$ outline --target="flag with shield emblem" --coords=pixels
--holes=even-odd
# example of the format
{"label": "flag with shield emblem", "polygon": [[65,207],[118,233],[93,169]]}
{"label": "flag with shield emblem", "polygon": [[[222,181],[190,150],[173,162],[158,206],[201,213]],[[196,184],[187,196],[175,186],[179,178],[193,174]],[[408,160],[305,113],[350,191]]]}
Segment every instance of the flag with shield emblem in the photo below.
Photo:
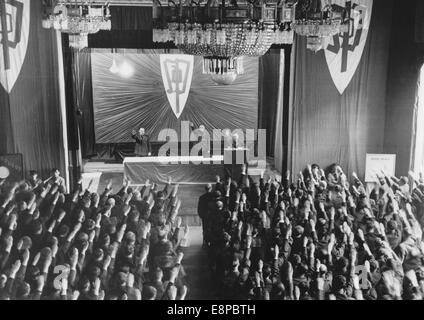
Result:
{"label": "flag with shield emblem", "polygon": [[18,78],[24,62],[27,50],[29,36],[30,16],[30,0],[0,0],[0,83],[9,94],[11,92]]}
{"label": "flag with shield emblem", "polygon": [[373,0],[354,0],[350,1],[340,0],[335,0],[332,2],[343,7],[347,6],[351,6],[350,25],[349,32],[340,33],[329,39],[329,42],[325,50],[325,55],[331,76],[340,94],[343,94],[353,77],[361,60],[367,40],[371,19],[373,4]]}
{"label": "flag with shield emblem", "polygon": [[179,55],[165,54],[160,56],[160,62],[162,78],[168,100],[173,111],[178,120],[179,119],[185,107],[189,94],[193,75],[194,61],[194,57],[189,55]]}

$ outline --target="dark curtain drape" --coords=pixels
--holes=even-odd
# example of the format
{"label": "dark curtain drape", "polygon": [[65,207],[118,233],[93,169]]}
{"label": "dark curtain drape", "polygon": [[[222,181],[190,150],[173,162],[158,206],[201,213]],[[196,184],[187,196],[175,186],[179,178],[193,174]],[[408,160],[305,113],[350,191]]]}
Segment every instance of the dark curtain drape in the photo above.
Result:
{"label": "dark curtain drape", "polygon": [[71,183],[77,180],[81,174],[82,158],[89,158],[95,154],[95,147],[94,124],[92,90],[91,67],[91,49],[77,50],[70,49],[68,45],[68,37],[64,37],[63,45],[65,49],[64,52],[65,76],[66,98],[67,121],[68,127],[68,139],[70,162],[70,171]]}
{"label": "dark curtain drape", "polygon": [[144,7],[140,6],[134,7],[125,7],[113,6],[110,8],[111,14],[112,30],[152,30],[153,19],[152,18],[152,7]]}
{"label": "dark curtain drape", "polygon": [[78,52],[74,51],[73,54],[73,74],[75,81],[74,80],[75,104],[77,121],[80,135],[82,157],[89,157],[95,154],[95,136],[93,122],[94,122],[93,103],[92,81],[91,64],[91,55],[89,51]]}
{"label": "dark curtain drape", "polygon": [[[289,89],[291,54],[291,46],[284,46],[279,48],[276,46],[269,50],[267,54],[259,58],[259,76],[258,101],[259,105],[258,128],[262,129],[266,129],[267,145],[267,156],[274,157],[276,139],[281,142],[286,154],[288,138],[288,113]],[[281,107],[283,110],[283,131],[281,136],[276,136],[277,109]],[[284,52],[284,70],[280,70],[280,53],[282,49]],[[279,95],[280,85],[284,91],[280,101],[283,105],[279,107]],[[284,169],[287,165],[287,162],[284,158],[283,165]],[[282,78],[280,74],[280,71],[285,72]],[[284,82],[280,84],[280,79]]]}
{"label": "dark curtain drape", "polygon": [[325,167],[333,163],[339,163],[349,173],[355,171],[364,176],[366,153],[378,153],[383,151],[385,122],[386,81],[387,77],[388,59],[393,1],[377,0],[374,4],[372,20],[367,42],[361,61],[351,82],[344,94],[340,95],[334,84],[329,72],[323,51],[315,53],[306,49],[306,39],[297,37],[293,111],[292,148],[291,166],[292,172],[299,172],[308,164],[318,162],[321,166]]}
{"label": "dark curtain drape", "polygon": [[153,42],[152,33],[152,7],[111,7],[112,21],[112,31],[101,31],[95,34],[89,36],[89,48],[119,48],[136,49],[140,48],[149,49],[176,48],[173,45]]}
{"label": "dark curtain drape", "polygon": [[0,154],[5,154],[14,152],[14,136],[12,132],[12,121],[10,111],[10,102],[9,95],[1,85],[0,87],[0,145]]}
{"label": "dark curtain drape", "polygon": [[418,94],[419,90],[418,83],[420,74],[420,70],[424,63],[424,26],[423,22],[424,6],[424,1],[420,0],[409,0],[405,3],[399,2],[395,2],[393,12],[392,30],[390,52],[386,115],[385,153],[397,153],[397,173],[404,175],[411,169],[414,157],[415,137],[417,126],[422,126],[422,123],[417,123],[418,101]]}
{"label": "dark curtain drape", "polygon": [[1,136],[0,153],[4,154],[11,153],[19,153],[23,154],[24,167],[26,171],[33,169],[38,171],[46,177],[51,169],[57,167],[64,173],[65,164],[62,140],[59,86],[57,44],[55,31],[43,29],[41,24],[42,16],[42,1],[30,1],[30,26],[28,48],[20,75],[13,89],[9,95],[0,85],[0,132]]}
{"label": "dark curtain drape", "polygon": [[89,35],[89,48],[126,48],[131,49],[144,48],[148,49],[157,48],[161,48],[170,47],[163,44],[157,44],[153,42],[152,31],[138,30],[113,30],[109,31],[100,31],[93,35]]}
{"label": "dark curtain drape", "polygon": [[258,98],[259,106],[259,129],[266,129],[267,144],[266,148],[267,152],[267,156],[273,157],[274,153],[276,120],[276,116],[278,104],[280,69],[280,50],[276,49],[272,49],[265,55],[259,58],[259,86],[258,90],[259,100]]}
{"label": "dark curtain drape", "polygon": [[75,61],[74,56],[79,54],[77,50],[71,49],[69,46],[69,37],[65,34],[62,38],[63,46],[64,50],[63,51],[64,75],[65,81],[66,101],[67,133],[69,161],[69,169],[70,185],[73,190],[74,184],[79,178],[81,174],[80,151],[80,133],[79,131],[77,107],[78,95],[76,89],[79,83],[87,81],[86,79],[79,79],[75,78],[75,67],[74,65]]}

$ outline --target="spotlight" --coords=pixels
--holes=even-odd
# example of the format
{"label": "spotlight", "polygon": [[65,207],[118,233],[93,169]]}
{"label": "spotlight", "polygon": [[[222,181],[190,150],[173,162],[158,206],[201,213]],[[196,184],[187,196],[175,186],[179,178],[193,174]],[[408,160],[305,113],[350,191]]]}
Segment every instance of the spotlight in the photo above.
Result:
{"label": "spotlight", "polygon": [[134,73],[134,69],[131,64],[130,64],[126,61],[125,61],[121,64],[119,73],[121,77],[126,78],[131,78]]}

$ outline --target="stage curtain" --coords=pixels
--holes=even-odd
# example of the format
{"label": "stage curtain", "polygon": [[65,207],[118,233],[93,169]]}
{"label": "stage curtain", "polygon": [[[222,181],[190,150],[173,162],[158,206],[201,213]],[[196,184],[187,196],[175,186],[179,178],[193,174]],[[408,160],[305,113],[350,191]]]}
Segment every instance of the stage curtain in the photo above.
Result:
{"label": "stage curtain", "polygon": [[365,163],[366,153],[378,153],[383,151],[385,122],[385,106],[388,59],[391,25],[391,17],[393,1],[374,1],[373,16],[367,42],[361,61],[351,82],[344,94],[340,95],[333,82],[326,62],[324,52],[314,53],[306,49],[306,38],[297,37],[296,42],[294,93],[292,116],[292,145],[291,170],[296,173],[303,169],[306,165],[318,162],[323,168],[337,162],[350,174],[353,170],[363,177],[365,170]]}
{"label": "stage curtain", "polygon": [[10,102],[9,95],[1,85],[0,87],[0,155],[14,152],[14,137],[12,133],[12,123],[10,111]]}
{"label": "stage curtain", "polygon": [[[415,135],[419,126],[423,126],[418,121],[418,97],[420,70],[424,63],[424,43],[415,43],[419,41],[420,34],[424,42],[424,32],[417,27],[422,19],[422,15],[419,15],[423,8],[423,0],[412,0],[409,5],[399,2],[394,3],[391,40],[387,97],[386,122],[385,147],[385,152],[390,153],[397,154],[396,169],[398,173],[404,175],[412,168],[414,155]],[[401,128],[396,130],[393,128]]]}
{"label": "stage curtain", "polygon": [[89,36],[89,48],[121,48],[134,49],[143,48],[148,49],[175,48],[175,46],[171,43],[166,44],[153,42],[152,33],[153,24],[151,7],[123,7],[115,6],[111,7],[112,23],[112,31],[100,31],[97,33]]}
{"label": "stage curtain", "polygon": [[259,58],[259,86],[258,90],[259,98],[258,96],[259,110],[259,129],[266,129],[267,145],[266,144],[267,156],[274,157],[274,147],[276,139],[275,132],[276,134],[276,115],[278,107],[279,84],[280,76],[280,49],[272,49],[266,54]]}
{"label": "stage curtain", "polygon": [[275,167],[279,172],[283,171],[284,160],[285,154],[283,136],[284,138],[284,129],[286,125],[284,122],[285,100],[285,90],[287,90],[285,83],[285,51],[280,49],[279,70],[279,78],[278,80],[279,86],[277,104],[275,119],[274,157],[274,161]]}
{"label": "stage curtain", "polygon": [[287,46],[279,47],[275,46],[269,50],[267,54],[259,58],[259,75],[258,100],[259,106],[258,127],[266,130],[267,143],[266,148],[268,157],[274,158],[275,166],[279,171],[286,170],[287,166],[288,132],[288,111],[289,107],[291,59],[292,46]]}
{"label": "stage curtain", "polygon": [[75,108],[76,115],[80,136],[80,145],[83,158],[84,157],[88,157],[95,154],[95,140],[94,127],[93,125],[94,121],[92,87],[91,62],[91,54],[89,50],[81,51],[72,51],[73,56],[72,67],[73,71]]}
{"label": "stage curtain", "polygon": [[42,16],[42,1],[30,1],[30,26],[28,47],[22,69],[13,89],[9,95],[0,85],[0,132],[1,136],[0,153],[4,154],[19,153],[23,154],[24,167],[27,172],[32,169],[39,170],[42,175],[47,176],[52,168],[56,167],[65,172],[65,163],[63,150],[61,125],[58,60],[55,31],[43,29],[41,24]]}
{"label": "stage curtain", "polygon": [[152,30],[153,26],[152,11],[152,7],[136,6],[137,7],[127,6],[122,7],[116,6],[110,7],[111,13],[112,30]]}

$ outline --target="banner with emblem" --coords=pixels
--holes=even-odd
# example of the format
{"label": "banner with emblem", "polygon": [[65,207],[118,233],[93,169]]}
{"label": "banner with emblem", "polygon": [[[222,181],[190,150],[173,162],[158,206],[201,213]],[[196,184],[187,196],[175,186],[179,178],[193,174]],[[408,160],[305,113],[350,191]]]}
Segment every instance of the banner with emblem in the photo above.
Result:
{"label": "banner with emblem", "polygon": [[[22,154],[23,166],[26,170],[38,170],[42,176],[49,174],[51,169],[57,167],[64,174],[65,166],[61,122],[62,117],[60,109],[61,99],[60,92],[61,82],[65,80],[59,76],[60,65],[63,65],[58,54],[57,37],[56,31],[43,29],[42,23],[45,1],[35,0],[0,0],[0,137],[0,155],[11,154]],[[0,161],[0,165],[5,176],[9,170],[11,179],[16,177],[10,161],[6,165]]]}
{"label": "banner with emblem", "polygon": [[[336,35],[332,38],[328,39],[329,42],[325,50],[325,56],[332,79],[340,94],[343,94],[353,77],[361,60],[367,40],[370,25],[373,6],[373,0],[353,0],[350,2],[352,7],[351,14],[351,23],[349,32],[341,33]],[[336,4],[343,7],[347,5],[346,1],[335,0]]]}
{"label": "banner with emblem", "polygon": [[194,56],[188,55],[176,55],[164,54],[160,56],[160,62],[162,78],[168,100],[172,109],[177,119],[179,119],[185,107],[190,91],[193,74]]}
{"label": "banner with emblem", "polygon": [[9,93],[11,92],[20,74],[26,55],[28,45],[30,20],[30,0],[0,0],[0,82],[4,89]]}
{"label": "banner with emblem", "polygon": [[[329,45],[334,48],[322,47],[327,50],[318,54],[309,50],[306,45],[306,37],[297,37],[297,45],[294,54],[295,59],[292,104],[292,126],[291,151],[289,170],[296,173],[303,169],[304,164],[319,159],[319,165],[326,167],[336,162],[348,172],[356,172],[362,180],[365,175],[365,156],[371,150],[380,150],[385,138],[385,121],[378,121],[387,108],[387,74],[390,63],[391,29],[393,21],[393,3],[389,4],[384,1],[360,1],[352,0],[355,9],[363,21],[357,19],[354,35],[350,34],[348,40],[340,35],[335,39],[331,38]],[[364,33],[368,33],[366,41]],[[363,24],[363,30],[358,26]]]}
{"label": "banner with emblem", "polygon": [[[259,57],[244,57],[245,74],[239,75],[232,85],[215,83],[209,74],[203,74],[203,57],[183,55],[175,51],[164,55],[162,50],[146,50],[141,54],[127,49],[125,53],[106,53],[101,50],[91,52],[91,66],[95,141],[99,144],[112,143],[132,143],[131,132],[143,127],[153,142],[158,140],[159,134],[170,129],[180,135],[183,122],[190,122],[193,129],[203,125],[209,133],[214,129],[258,128],[258,99]],[[124,77],[115,70],[115,66],[119,69],[123,65],[131,66],[132,76]]]}

